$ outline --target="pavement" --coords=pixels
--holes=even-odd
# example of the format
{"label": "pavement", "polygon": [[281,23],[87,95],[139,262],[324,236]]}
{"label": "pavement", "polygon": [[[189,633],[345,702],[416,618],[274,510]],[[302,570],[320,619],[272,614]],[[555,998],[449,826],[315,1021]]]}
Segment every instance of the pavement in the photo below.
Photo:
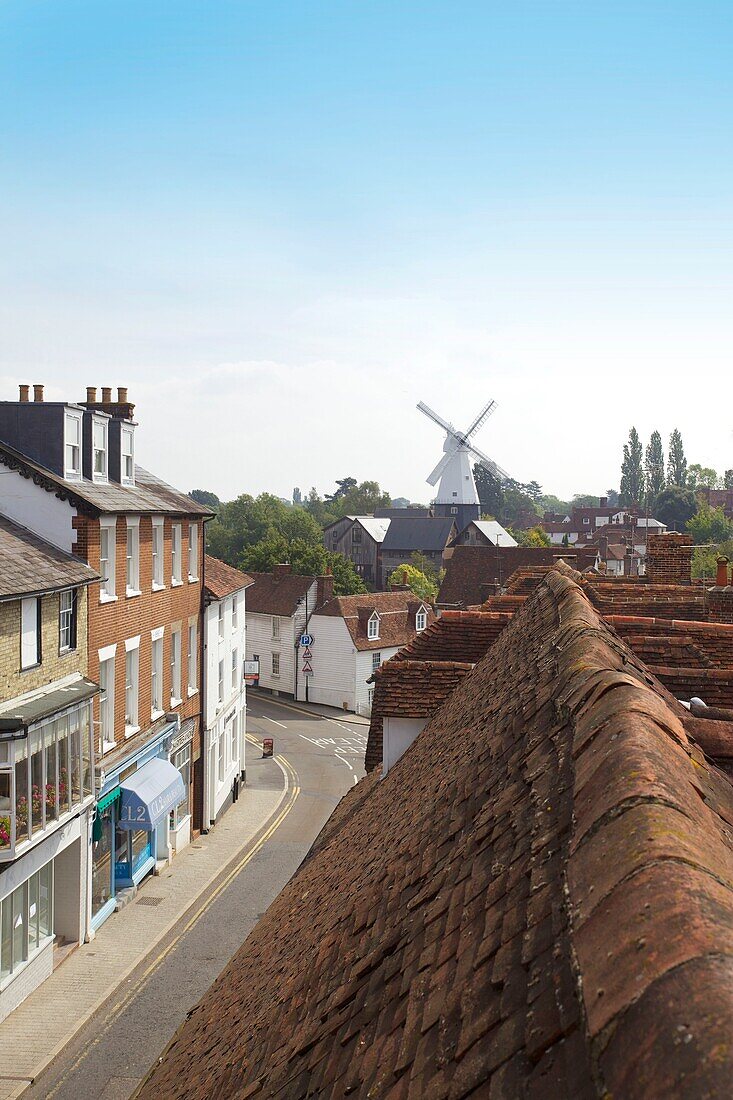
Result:
{"label": "pavement", "polygon": [[[213,830],[186,848],[160,876],[146,880],[133,903],[107,920],[90,944],[82,945],[0,1025],[0,1100],[44,1098],[67,1100],[128,1100],[177,1028],[212,983],[297,868],[341,796],[362,776],[366,732],[364,719],[332,717],[302,704],[292,705],[253,691],[248,697],[248,733],[258,744],[248,746],[246,789]],[[258,748],[264,736],[274,737],[276,757],[263,759]]]}

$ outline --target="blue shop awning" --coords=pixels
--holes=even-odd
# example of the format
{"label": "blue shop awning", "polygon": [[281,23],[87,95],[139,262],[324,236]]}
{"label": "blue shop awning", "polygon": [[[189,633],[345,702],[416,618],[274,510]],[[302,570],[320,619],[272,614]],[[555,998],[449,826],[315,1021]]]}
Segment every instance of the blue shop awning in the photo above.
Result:
{"label": "blue shop awning", "polygon": [[118,824],[119,828],[130,830],[151,830],[186,797],[185,787],[180,772],[167,760],[157,758],[150,761],[127,778],[120,784],[121,794]]}

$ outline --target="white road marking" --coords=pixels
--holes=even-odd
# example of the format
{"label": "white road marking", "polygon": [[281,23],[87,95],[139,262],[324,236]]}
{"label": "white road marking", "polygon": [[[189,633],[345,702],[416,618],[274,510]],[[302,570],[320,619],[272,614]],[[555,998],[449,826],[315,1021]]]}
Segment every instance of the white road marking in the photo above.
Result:
{"label": "white road marking", "polygon": [[286,725],[273,719],[266,715],[262,715],[261,717],[284,729],[288,729]]}
{"label": "white road marking", "polygon": [[358,781],[358,778],[355,774],[353,777],[353,785],[356,785]]}

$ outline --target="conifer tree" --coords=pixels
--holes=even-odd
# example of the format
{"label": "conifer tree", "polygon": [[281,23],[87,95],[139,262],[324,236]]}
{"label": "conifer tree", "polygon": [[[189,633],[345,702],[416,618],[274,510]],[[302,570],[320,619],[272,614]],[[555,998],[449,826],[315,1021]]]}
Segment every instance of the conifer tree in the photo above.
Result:
{"label": "conifer tree", "polygon": [[675,428],[670,436],[667,469],[667,483],[671,486],[685,487],[687,483],[687,463],[681,434],[679,430]]}
{"label": "conifer tree", "polygon": [[620,501],[622,505],[628,507],[640,501],[644,491],[643,448],[637,431],[633,426],[630,430],[628,442],[624,445],[620,489]]}
{"label": "conifer tree", "polygon": [[664,457],[662,440],[659,431],[653,431],[647,446],[645,456],[645,472],[646,488],[650,496],[656,497],[665,485]]}

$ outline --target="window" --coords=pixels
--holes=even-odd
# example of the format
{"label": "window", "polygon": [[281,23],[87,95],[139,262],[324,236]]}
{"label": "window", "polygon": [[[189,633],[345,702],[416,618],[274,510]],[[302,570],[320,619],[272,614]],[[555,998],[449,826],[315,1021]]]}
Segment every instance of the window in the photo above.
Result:
{"label": "window", "polygon": [[182,534],[181,524],[173,524],[171,530],[171,540],[172,570],[171,583],[175,585],[182,584],[181,542]]}
{"label": "window", "polygon": [[272,640],[280,640],[280,616],[272,616]]}
{"label": "window", "polygon": [[238,599],[235,594],[232,599],[232,631],[236,631],[238,628]]}
{"label": "window", "polygon": [[362,541],[362,530],[360,526],[354,525],[352,528],[352,543],[356,544],[360,544]]}
{"label": "window", "polygon": [[381,652],[377,651],[372,653],[372,672],[374,672],[380,667],[381,661]]}
{"label": "window", "polygon": [[224,661],[222,658],[218,663],[218,703],[221,704],[224,698]]}
{"label": "window", "polygon": [[128,517],[127,522],[126,547],[126,596],[140,595],[139,582],[139,517]]}
{"label": "window", "polygon": [[583,524],[588,524],[590,523],[590,519],[587,517],[583,517],[583,521],[582,519]]}
{"label": "window", "polygon": [[65,440],[64,461],[64,474],[65,478],[77,479],[81,477],[80,456],[81,422],[81,417],[70,413],[66,413],[64,429]]}
{"label": "window", "polygon": [[186,794],[184,800],[173,810],[171,815],[172,819],[171,824],[174,829],[179,827],[190,814],[190,792],[191,770],[191,744],[189,743],[174,753],[171,757],[171,762],[181,774]]}
{"label": "window", "polygon": [[134,484],[134,433],[132,430],[123,428],[121,434],[121,479],[124,484]]}
{"label": "window", "polygon": [[95,479],[106,479],[107,473],[107,425],[106,421],[98,420],[94,419],[92,423],[92,434],[93,460],[92,465],[93,475]]}
{"label": "window", "polygon": [[100,572],[101,576],[100,587],[100,601],[114,599],[116,589],[115,582],[116,518],[100,519]]}
{"label": "window", "polygon": [[126,735],[136,732],[139,728],[138,715],[139,675],[139,637],[126,641],[125,670],[125,717]]}
{"label": "window", "polygon": [[456,506],[452,506],[449,512],[453,515],[457,515],[458,513],[458,509]]}
{"label": "window", "polygon": [[230,733],[230,764],[234,765],[238,763],[238,739],[239,717],[236,713],[232,721]]}
{"label": "window", "polygon": [[275,652],[271,653],[271,672],[273,677],[280,677],[280,654]]}
{"label": "window", "polygon": [[218,606],[218,636],[220,640],[224,640],[224,624],[225,602],[220,599]]}
{"label": "window", "polygon": [[163,713],[163,628],[159,628],[152,632],[151,651],[151,719],[155,719]]}
{"label": "window", "polygon": [[53,860],[14,890],[0,902],[0,981],[5,981],[35,954],[53,934]]}
{"label": "window", "polygon": [[77,591],[73,589],[67,589],[59,593],[59,647],[61,653],[76,649],[77,603]]}
{"label": "window", "polygon": [[197,634],[197,626],[195,622],[191,622],[188,628],[188,647],[187,666],[188,694],[190,695],[196,692],[197,688],[197,651],[198,647]]}
{"label": "window", "polygon": [[171,705],[176,707],[181,701],[181,633],[180,628],[172,630],[171,635]]}
{"label": "window", "polygon": [[152,590],[158,590],[164,588],[164,529],[162,517],[153,517],[152,522]]}
{"label": "window", "polygon": [[114,725],[114,653],[115,647],[111,646],[100,652],[99,675],[99,681],[102,692],[100,699],[100,725],[101,747],[102,754],[115,746]]}
{"label": "window", "polygon": [[416,631],[420,632],[426,629],[427,623],[427,613],[425,608],[421,607],[416,616]]}
{"label": "window", "polygon": [[41,649],[41,602],[39,598],[32,597],[21,600],[21,669],[31,668],[41,663],[42,656]]}
{"label": "window", "polygon": [[224,782],[225,770],[225,738],[223,732],[218,741],[218,780],[220,784]]}
{"label": "window", "polygon": [[189,581],[194,581],[198,580],[198,526],[195,524],[189,524],[189,563],[188,567]]}
{"label": "window", "polygon": [[238,650],[233,648],[231,656],[231,688],[232,692],[236,691],[238,687]]}
{"label": "window", "polygon": [[367,636],[369,640],[379,639],[379,626],[380,622],[378,614],[374,612],[368,621],[367,628]]}

